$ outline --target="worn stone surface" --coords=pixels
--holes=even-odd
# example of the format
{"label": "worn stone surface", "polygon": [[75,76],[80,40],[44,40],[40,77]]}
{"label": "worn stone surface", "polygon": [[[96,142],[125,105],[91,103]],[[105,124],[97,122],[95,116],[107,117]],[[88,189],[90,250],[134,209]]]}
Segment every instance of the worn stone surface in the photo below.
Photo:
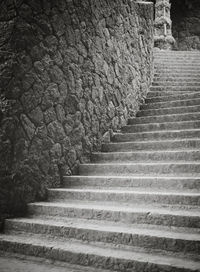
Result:
{"label": "worn stone surface", "polygon": [[11,254],[0,252],[0,264],[1,272],[14,272],[12,271],[19,272],[97,272],[110,272],[107,270],[98,269],[93,268],[80,266],[71,264],[67,264],[63,262],[53,261],[54,260],[49,260],[42,258],[29,257],[24,255],[16,254]]}
{"label": "worn stone surface", "polygon": [[[152,58],[153,26],[152,17],[153,13],[151,4],[144,5],[129,1],[93,1],[46,1],[39,2],[18,0],[18,1],[3,1],[0,29],[4,34],[0,41],[1,64],[1,91],[13,104],[1,122],[1,174],[4,180],[8,178],[12,184],[15,179],[16,188],[24,186],[21,180],[25,181],[31,194],[30,201],[36,197],[45,198],[45,186],[55,187],[59,186],[62,180],[62,176],[76,173],[79,163],[88,160],[92,150],[99,150],[106,131],[115,131],[126,124],[128,118],[135,115],[144,99],[151,82],[152,72]],[[27,171],[22,171],[24,166]]]}

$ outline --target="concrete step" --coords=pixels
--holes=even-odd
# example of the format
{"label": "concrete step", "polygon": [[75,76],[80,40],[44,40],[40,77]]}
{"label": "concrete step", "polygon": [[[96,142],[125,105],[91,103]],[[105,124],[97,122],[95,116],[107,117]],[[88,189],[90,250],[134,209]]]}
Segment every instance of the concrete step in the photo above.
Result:
{"label": "concrete step", "polygon": [[183,93],[167,95],[158,96],[152,97],[154,96],[148,97],[147,95],[146,101],[145,99],[146,103],[149,103],[162,102],[169,101],[184,100],[200,98],[200,94],[199,92],[195,92],[193,93]]}
{"label": "concrete step", "polygon": [[[183,190],[200,190],[200,177],[182,177],[176,176],[172,177],[152,176],[148,175],[149,176],[91,176],[65,176],[63,182],[63,186],[66,188],[76,187],[95,188],[110,187],[108,188],[116,187],[114,188],[120,187],[124,187],[129,188],[127,187],[138,188],[153,188],[160,189]],[[100,153],[96,157],[96,161],[105,161],[109,160],[113,153]],[[114,153],[118,158],[125,156],[125,153]]]}
{"label": "concrete step", "polygon": [[68,240],[60,238],[55,239],[47,237],[46,235],[35,235],[31,237],[29,235],[22,234],[18,235],[0,235],[0,249],[5,248],[10,252],[17,252],[17,253],[48,258],[58,261],[63,261],[80,265],[89,265],[92,267],[115,270],[124,272],[133,271],[138,272],[145,271],[149,272],[153,270],[161,272],[171,271],[172,272],[196,272],[200,269],[199,263],[188,259],[182,255],[182,258],[173,256],[172,257],[163,252],[163,254],[149,254],[145,252],[138,252],[138,249],[133,250],[132,247],[127,247],[123,248],[123,246],[117,248],[114,244],[105,244],[91,243],[87,244],[76,240]]}
{"label": "concrete step", "polygon": [[161,62],[167,62],[167,63],[179,61],[180,62],[188,61],[189,62],[196,61],[200,60],[200,55],[198,54],[195,55],[195,54],[187,56],[188,55],[174,55],[166,54],[168,55],[163,56],[165,55],[154,55],[154,63]]}
{"label": "concrete step", "polygon": [[169,96],[173,95],[171,96],[178,95],[190,94],[194,94],[197,92],[181,92],[183,91],[175,92],[175,93],[171,91],[150,91],[147,93],[147,97],[148,99],[152,97],[152,98],[155,97]]}
{"label": "concrete step", "polygon": [[154,123],[143,124],[129,125],[123,127],[122,130],[123,133],[131,133],[148,132],[166,130],[164,131],[175,130],[182,130],[199,129],[200,127],[200,121],[198,120],[196,121],[182,121],[176,122]]}
{"label": "concrete step", "polygon": [[121,224],[112,222],[92,220],[76,219],[64,219],[56,220],[43,218],[29,218],[27,219],[9,219],[5,221],[6,234],[16,234],[21,232],[26,233],[30,233],[44,235],[50,235],[54,237],[59,237],[63,239],[67,238],[91,242],[114,243],[120,245],[127,245],[131,247],[141,247],[149,249],[154,249],[165,250],[173,252],[186,252],[192,254],[198,254],[200,251],[200,233],[194,232],[188,228],[180,229],[182,228],[171,229],[162,227],[146,225]]}
{"label": "concrete step", "polygon": [[200,162],[196,161],[184,162],[186,161],[178,162],[173,162],[167,161],[169,162],[162,162],[128,163],[118,163],[96,164],[81,164],[79,168],[79,175],[95,175],[99,176],[106,175],[121,175],[119,176],[128,175],[148,175],[148,174],[169,176],[178,175],[182,176],[186,175],[191,176],[198,176],[200,172]]}
{"label": "concrete step", "polygon": [[158,65],[163,64],[167,66],[167,65],[176,64],[184,65],[191,64],[197,64],[197,66],[200,62],[200,57],[198,58],[192,57],[194,58],[188,58],[182,59],[184,58],[178,58],[174,59],[174,58],[169,59],[169,60],[165,58],[159,59],[154,59],[154,66]]}
{"label": "concrete step", "polygon": [[175,162],[182,161],[200,161],[200,150],[194,150],[196,149],[192,150],[178,150],[154,151],[124,152],[109,152],[105,153],[101,152],[97,153],[93,153],[91,158],[92,162],[98,163],[107,162],[140,162],[161,161],[177,161]]}
{"label": "concrete step", "polygon": [[181,72],[187,72],[191,74],[194,72],[196,74],[200,74],[200,67],[190,66],[191,67],[187,66],[170,66],[172,67],[166,66],[159,66],[154,67],[154,69],[155,73],[160,72],[165,72],[167,74],[169,72],[173,72],[181,74]]}
{"label": "concrete step", "polygon": [[200,52],[197,50],[190,51],[186,50],[177,51],[175,50],[170,51],[172,50],[166,51],[168,50],[163,50],[153,49],[153,52],[154,56],[161,55],[165,57],[166,56],[170,56],[181,55],[181,57],[184,53],[185,56],[196,55],[194,56],[199,55],[200,55]]}
{"label": "concrete step", "polygon": [[177,139],[176,140],[181,139],[179,140],[184,139],[195,138],[195,137],[200,139],[200,129],[193,129],[189,130],[161,130],[148,132],[130,133],[115,133],[112,139],[113,142],[129,142],[138,141],[136,142],[142,141],[169,140]]}
{"label": "concrete step", "polygon": [[195,86],[195,87],[193,86],[189,87],[191,86],[186,87],[182,86],[178,87],[179,86],[151,86],[150,88],[150,92],[151,91],[155,92],[154,91],[158,92],[159,91],[163,92],[168,91],[176,93],[177,92],[184,92],[182,91],[189,92],[200,92],[200,85],[199,87]]}
{"label": "concrete step", "polygon": [[160,57],[155,56],[154,61],[154,65],[156,65],[162,63],[168,64],[175,63],[173,64],[179,63],[184,65],[186,62],[186,64],[189,63],[194,63],[192,62],[198,63],[200,60],[199,54],[198,56],[195,56],[191,57],[193,56],[186,57],[178,56],[176,57],[172,56],[168,56],[168,58],[159,56]]}
{"label": "concrete step", "polygon": [[169,56],[170,58],[170,56],[174,58],[175,57],[181,56],[182,57],[200,56],[200,55],[199,51],[174,51],[176,50],[172,51],[160,51],[154,50],[154,57],[161,56],[168,59]]}
{"label": "concrete step", "polygon": [[155,203],[150,205],[134,205],[126,203],[120,202],[117,203],[113,202],[97,202],[93,201],[91,206],[91,202],[81,201],[74,201],[70,200],[69,202],[42,202],[32,203],[28,205],[29,214],[34,216],[51,216],[55,217],[55,221],[61,217],[68,218],[78,218],[94,220],[101,220],[113,222],[121,222],[127,224],[147,224],[167,226],[172,227],[177,227],[194,228],[198,229],[200,226],[200,212],[193,206],[187,206],[187,207],[172,205],[162,205],[156,206]]}
{"label": "concrete step", "polygon": [[172,67],[183,68],[189,68],[187,67],[195,68],[197,68],[195,67],[200,68],[200,62],[196,61],[198,60],[192,61],[193,60],[189,60],[187,61],[183,64],[184,63],[180,61],[178,62],[179,61],[174,62],[170,61],[166,62],[162,61],[155,61],[154,64],[154,68],[159,67],[163,67],[167,68],[167,69]]}
{"label": "concrete step", "polygon": [[193,77],[191,74],[191,77],[179,77],[175,76],[167,77],[161,76],[163,77],[154,77],[154,82],[162,82],[171,83],[171,82],[178,83],[176,82],[181,83],[191,83],[195,82],[196,83],[200,83],[200,76],[198,77]]}
{"label": "concrete step", "polygon": [[155,72],[160,71],[167,71],[165,72],[170,71],[170,72],[172,71],[176,71],[178,73],[179,71],[183,72],[181,71],[187,71],[191,72],[192,75],[192,72],[199,73],[200,73],[200,67],[199,63],[198,65],[185,65],[183,66],[182,64],[166,65],[161,64],[159,65],[154,66],[154,70]]}
{"label": "concrete step", "polygon": [[171,140],[167,140],[157,141],[159,140],[153,141],[140,141],[117,143],[112,143],[103,144],[102,147],[102,152],[115,152],[124,151],[122,152],[129,151],[139,151],[139,150],[143,151],[152,150],[156,151],[157,150],[164,150],[181,149],[185,150],[190,149],[199,149],[200,143],[200,139],[198,138],[192,138],[190,139],[183,139],[179,140],[175,139]]}
{"label": "concrete step", "polygon": [[[199,82],[199,77],[200,77],[199,73],[193,73],[193,74],[185,72],[176,73],[172,73],[168,72],[169,73],[158,72],[154,71],[154,81],[166,81],[170,83],[170,82],[179,81],[183,80],[184,81],[193,82],[193,79],[195,82]],[[171,78],[171,81],[170,80]]]}
{"label": "concrete step", "polygon": [[147,110],[149,109],[144,110],[140,110],[137,114],[137,117],[142,117],[147,116],[145,117],[155,116],[168,115],[179,114],[196,113],[200,112],[200,105],[197,105],[193,106],[187,106],[179,107],[163,108],[153,109]]}
{"label": "concrete step", "polygon": [[137,124],[141,124],[158,123],[173,122],[190,121],[194,121],[194,120],[198,121],[200,118],[200,112],[196,112],[194,113],[186,113],[180,114],[158,115],[141,117],[131,118],[128,120],[128,124],[132,125]]}
{"label": "concrete step", "polygon": [[185,79],[185,81],[177,79],[175,80],[168,81],[164,78],[160,78],[157,80],[154,79],[154,80],[152,84],[152,86],[157,87],[157,86],[161,86],[168,87],[166,86],[182,87],[187,87],[187,86],[191,87],[194,86],[192,87],[200,86],[200,81],[194,81],[196,80],[187,81],[187,83]]}
{"label": "concrete step", "polygon": [[196,57],[195,58],[199,56],[200,58],[200,54],[199,51],[159,51],[161,52],[154,51],[154,53],[153,53],[155,58],[159,57],[163,57],[164,58],[169,59],[169,57],[173,58],[174,59],[178,57],[184,57],[184,59],[188,57],[188,58],[194,56],[192,57]]}
{"label": "concrete step", "polygon": [[186,86],[193,87],[198,87],[200,86],[200,82],[181,82],[183,81],[177,82],[179,81],[175,82],[174,81],[168,82],[166,82],[161,79],[161,80],[157,82],[155,80],[152,84],[152,86],[168,86],[181,87],[179,86],[188,87]]}
{"label": "concrete step", "polygon": [[141,105],[141,110],[148,109],[155,109],[166,108],[179,107],[183,107],[199,105],[200,107],[200,98],[195,98],[197,99],[191,99],[179,100],[167,101],[161,102],[149,103]]}
{"label": "concrete step", "polygon": [[57,189],[48,189],[49,200],[57,202],[79,201],[94,202],[112,202],[127,203],[137,205],[141,205],[152,204],[156,203],[158,205],[182,205],[195,206],[197,207],[200,203],[200,193],[194,192],[185,192],[165,191],[167,192],[160,191],[146,190],[139,189],[129,190],[131,189],[125,190],[125,188],[120,188],[119,190],[115,189],[97,189],[83,188],[79,189],[73,188],[68,189],[66,188],[61,188]]}
{"label": "concrete step", "polygon": [[166,73],[162,73],[158,71],[159,72],[154,71],[154,78],[157,79],[163,78],[164,79],[177,79],[177,80],[179,79],[190,80],[194,79],[198,81],[199,79],[199,75],[200,77],[199,73],[197,73],[193,72],[192,74],[190,73],[179,71],[181,72],[173,73],[169,71],[166,75]]}
{"label": "concrete step", "polygon": [[180,60],[184,61],[185,59],[188,60],[192,60],[190,61],[200,59],[200,55],[199,53],[197,54],[187,54],[189,53],[183,54],[170,54],[172,53],[168,54],[166,52],[166,55],[162,54],[154,54],[154,61],[160,61],[158,60],[166,61],[170,62],[171,60],[176,61],[176,60]]}
{"label": "concrete step", "polygon": [[109,270],[100,269],[96,268],[87,266],[72,264],[70,264],[66,262],[55,261],[48,259],[48,256],[46,259],[34,256],[29,256],[22,254],[11,252],[6,252],[0,251],[0,256],[1,272],[112,272]]}

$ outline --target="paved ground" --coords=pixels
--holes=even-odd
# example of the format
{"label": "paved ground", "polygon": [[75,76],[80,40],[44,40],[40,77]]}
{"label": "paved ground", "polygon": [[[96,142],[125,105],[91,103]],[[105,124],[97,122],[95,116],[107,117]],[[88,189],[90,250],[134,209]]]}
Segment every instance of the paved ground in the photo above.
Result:
{"label": "paved ground", "polygon": [[107,272],[105,271],[99,270],[86,267],[81,267],[76,265],[72,265],[59,262],[55,262],[41,258],[27,257],[28,256],[14,254],[4,253],[0,252],[0,272]]}

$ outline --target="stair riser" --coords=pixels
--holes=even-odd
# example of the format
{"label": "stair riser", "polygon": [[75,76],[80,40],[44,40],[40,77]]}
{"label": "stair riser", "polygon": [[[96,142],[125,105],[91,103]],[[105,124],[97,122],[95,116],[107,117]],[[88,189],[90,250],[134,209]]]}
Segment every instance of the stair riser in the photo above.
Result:
{"label": "stair riser", "polygon": [[167,59],[169,60],[165,59],[161,58],[162,59],[155,60],[154,63],[154,67],[172,67],[174,66],[179,67],[199,67],[200,59],[200,58],[193,58],[184,60],[180,58],[179,58],[175,60],[171,58]]}
{"label": "stair riser", "polygon": [[[165,53],[164,54],[160,54],[154,53],[154,61],[164,60],[163,59],[167,62],[167,61],[169,62],[173,61],[175,62],[180,59],[180,60],[184,62],[188,60],[194,61],[196,60],[200,60],[200,55],[198,51],[196,54],[193,52],[188,52],[188,50],[186,55],[185,53],[184,57],[182,54],[178,55],[179,54],[175,55],[174,53],[175,53],[174,51],[169,54],[165,51]],[[180,51],[177,52],[180,53]]]}
{"label": "stair riser", "polygon": [[104,208],[100,209],[75,208],[57,207],[49,207],[29,204],[29,210],[30,214],[42,216],[51,216],[75,218],[91,219],[98,220],[102,220],[118,222],[134,224],[148,224],[170,226],[178,227],[199,228],[200,226],[200,218],[193,216],[185,216],[181,215],[181,216],[169,214],[161,214],[145,212],[128,212],[114,211],[104,210]]}
{"label": "stair riser", "polygon": [[188,77],[194,77],[198,79],[200,79],[200,69],[195,69],[189,68],[185,69],[181,69],[173,67],[172,67],[168,69],[163,67],[159,67],[154,69],[154,77],[160,77],[164,78],[169,77],[175,77],[176,74],[179,74],[179,77],[177,78],[183,78],[185,74]]}
{"label": "stair riser", "polygon": [[191,114],[187,113],[187,114],[180,115],[176,115],[166,116],[168,115],[162,116],[156,116],[141,118],[135,118],[129,119],[128,125],[138,124],[142,124],[155,123],[174,122],[189,121],[200,120],[200,113],[195,113]]}
{"label": "stair riser", "polygon": [[92,201],[115,202],[139,204],[151,204],[155,203],[159,204],[176,205],[195,205],[195,206],[200,204],[199,196],[193,196],[169,195],[147,194],[126,193],[122,194],[110,192],[82,192],[55,190],[49,190],[48,194],[49,196],[49,200],[52,201],[67,201],[71,200]]}
{"label": "stair riser", "polygon": [[169,140],[174,138],[178,139],[193,138],[200,137],[200,130],[198,131],[186,131],[182,130],[184,131],[171,132],[169,131],[164,132],[144,133],[140,133],[140,135],[137,134],[139,133],[135,133],[117,134],[115,135],[112,140],[115,142],[123,142],[142,141],[149,140],[147,141],[156,140]]}
{"label": "stair riser", "polygon": [[167,92],[163,91],[161,92],[159,91],[151,91],[147,93],[147,99],[152,98],[158,97],[159,98],[172,96],[177,95],[191,94],[198,93],[196,92],[175,92],[175,93],[171,91],[165,91]]}
{"label": "stair riser", "polygon": [[102,147],[102,151],[105,152],[128,151],[147,150],[162,150],[177,149],[181,148],[182,149],[193,149],[197,148],[198,149],[200,145],[200,140],[190,140],[192,141],[186,140],[188,141],[183,141],[159,142],[146,142],[136,143],[132,142],[128,143],[115,143],[103,144]]}
{"label": "stair riser", "polygon": [[194,73],[196,75],[200,74],[200,68],[192,67],[187,67],[183,68],[182,66],[182,68],[178,67],[169,67],[171,68],[165,67],[155,67],[155,70],[154,68],[155,73],[165,73],[167,75],[169,73],[180,73],[178,74],[185,73],[192,74]]}
{"label": "stair riser", "polygon": [[[152,85],[157,84],[155,87],[165,84],[166,84],[175,88],[179,86],[173,86],[173,84],[178,84],[180,83],[180,87],[184,87],[186,88],[192,86],[193,86],[193,84],[197,85],[197,87],[200,86],[200,75],[195,75],[191,77],[190,74],[184,73],[176,76],[176,73],[172,74],[168,73],[167,74],[163,73],[155,73],[154,75],[154,79],[152,83]],[[166,85],[165,87],[167,87]],[[158,84],[159,83],[161,84]]]}
{"label": "stair riser", "polygon": [[193,164],[193,162],[186,164],[182,163],[178,164],[172,163],[165,163],[161,164],[157,163],[149,164],[123,164],[125,165],[119,164],[96,164],[95,166],[92,164],[84,164],[80,165],[79,169],[79,173],[82,175],[116,175],[133,175],[137,174],[140,175],[157,174],[166,175],[181,174],[179,175],[188,174],[196,174],[200,173],[200,164]]}
{"label": "stair riser", "polygon": [[200,151],[183,152],[179,151],[181,152],[160,152],[142,153],[141,152],[135,153],[137,152],[131,153],[132,152],[124,153],[107,153],[109,154],[103,153],[96,153],[92,155],[92,162],[96,163],[111,162],[136,162],[163,161],[195,161],[199,160],[200,162]]}
{"label": "stair riser", "polygon": [[167,108],[151,110],[141,110],[137,113],[137,117],[152,116],[161,115],[178,114],[194,113],[198,113],[200,110],[200,106],[193,106],[191,107],[187,107],[171,108]]}
{"label": "stair riser", "polygon": [[[68,250],[60,250],[59,248],[51,247],[46,247],[39,245],[34,245],[22,243],[14,243],[6,241],[0,241],[0,249],[6,250],[8,252],[14,252],[27,255],[46,258],[58,261],[62,261],[74,264],[85,265],[98,268],[114,270],[125,272],[131,272],[129,271],[139,272],[144,271],[167,272],[165,271],[172,272],[190,272],[190,270],[187,269],[174,267],[173,265],[159,265],[143,261],[143,262],[129,260],[129,259],[116,258],[103,256],[92,254],[67,251]],[[191,269],[192,272],[195,271]]]}
{"label": "stair riser", "polygon": [[163,56],[154,56],[154,65],[158,64],[157,63],[161,64],[166,63],[166,64],[175,63],[180,63],[180,64],[197,62],[198,63],[200,62],[200,58],[199,56],[195,56],[195,55],[189,57],[185,56],[174,56],[166,55],[165,57]]}
{"label": "stair riser", "polygon": [[186,86],[193,87],[200,86],[200,82],[195,82],[197,83],[193,82],[186,83],[184,82],[172,82],[168,83],[170,82],[158,81],[160,82],[154,82],[153,81],[152,86],[174,86],[181,87],[179,86],[188,87]]}
{"label": "stair riser", "polygon": [[157,81],[154,81],[152,84],[152,86],[155,87],[161,86],[166,87],[170,86],[177,87],[181,87],[181,86],[185,88],[186,87],[193,87],[195,88],[200,86],[200,82],[194,81],[188,82],[184,82],[180,80],[174,81],[166,81],[162,79],[161,79]]}
{"label": "stair riser", "polygon": [[147,132],[165,130],[175,130],[194,129],[199,129],[200,127],[200,121],[191,122],[189,121],[183,121],[185,122],[180,122],[162,123],[156,123],[140,125],[131,125],[125,126],[122,128],[122,132],[128,133]]}
{"label": "stair riser", "polygon": [[200,86],[198,87],[188,87],[190,86],[186,87],[182,86],[183,87],[167,86],[152,86],[154,87],[150,87],[150,91],[154,92],[155,91],[159,91],[163,92],[168,91],[174,92],[174,93],[182,91],[180,92],[200,92]]}
{"label": "stair riser", "polygon": [[194,64],[195,65],[199,65],[200,61],[200,60],[199,56],[198,58],[193,57],[191,58],[185,58],[185,59],[181,57],[175,58],[176,59],[172,58],[169,57],[169,59],[165,58],[158,58],[157,60],[157,56],[154,61],[154,66],[161,65],[166,65],[164,66],[173,65],[183,65],[181,66],[187,65],[185,66],[190,65],[190,66]]}
{"label": "stair riser", "polygon": [[178,101],[180,100],[174,101],[161,102],[146,104],[141,106],[141,108],[142,110],[147,109],[158,109],[163,108],[178,107],[193,106],[197,105],[200,106],[200,99],[196,99],[192,100],[184,100]]}
{"label": "stair riser", "polygon": [[64,182],[63,186],[67,188],[74,187],[83,187],[83,186],[87,188],[94,187],[104,187],[121,187],[144,188],[167,189],[177,190],[192,189],[199,190],[200,188],[200,180],[196,179],[188,178],[189,179],[173,178],[168,179],[162,178],[154,178],[148,177],[150,178],[122,177],[94,177],[76,176],[72,176],[70,177],[64,177]]}
{"label": "stair riser", "polygon": [[199,54],[183,55],[173,55],[175,54],[169,55],[171,54],[160,55],[154,54],[154,62],[162,62],[162,63],[164,62],[169,63],[173,62],[176,63],[177,61],[185,63],[185,62],[190,61],[192,64],[193,62],[194,61],[198,61],[196,62],[200,61],[200,56]]}
{"label": "stair riser", "polygon": [[155,60],[160,59],[160,58],[168,60],[170,58],[174,60],[178,59],[176,58],[181,58],[183,60],[192,58],[196,58],[194,59],[200,58],[200,54],[199,51],[163,51],[157,52],[159,51],[155,51],[153,52],[154,58]]}
{"label": "stair riser", "polygon": [[161,76],[163,77],[154,77],[154,81],[153,82],[157,83],[161,82],[159,83],[166,83],[171,84],[172,82],[175,83],[181,83],[185,84],[190,83],[200,83],[200,76],[198,77],[192,77],[192,76],[188,78],[189,77],[175,77],[177,76],[171,77],[167,77]]}
{"label": "stair riser", "polygon": [[157,249],[165,250],[175,252],[185,252],[195,254],[200,252],[200,242],[196,241],[193,241],[163,237],[152,236],[140,234],[125,233],[114,231],[107,231],[83,228],[69,227],[64,227],[40,224],[34,224],[22,223],[18,222],[6,221],[6,228],[8,234],[13,233],[17,234],[18,232],[38,234],[49,235],[54,237],[58,237],[74,239],[84,241],[91,242],[97,242],[112,243],[120,245],[124,245],[141,247]]}
{"label": "stair riser", "polygon": [[198,72],[200,71],[200,67],[199,63],[194,64],[188,63],[187,63],[184,65],[180,64],[182,63],[178,63],[174,64],[176,63],[167,64],[167,65],[163,63],[158,63],[160,64],[155,64],[154,67],[155,70],[161,70],[159,69],[168,70],[172,70],[170,69],[175,70],[173,69],[180,71],[186,70]]}
{"label": "stair riser", "polygon": [[172,95],[168,96],[170,95],[160,97],[156,97],[148,98],[145,100],[147,104],[148,103],[164,102],[167,101],[171,102],[173,101],[182,100],[180,101],[185,100],[195,99],[197,98],[199,99],[200,97],[200,93],[193,93],[191,94],[184,94]]}
{"label": "stair riser", "polygon": [[168,73],[165,73],[157,71],[155,72],[154,73],[154,79],[166,79],[170,80],[171,79],[178,80],[182,79],[186,80],[190,80],[194,79],[198,81],[199,81],[199,77],[200,77],[199,73],[197,73],[193,72],[192,74],[188,72],[173,73],[169,71]]}

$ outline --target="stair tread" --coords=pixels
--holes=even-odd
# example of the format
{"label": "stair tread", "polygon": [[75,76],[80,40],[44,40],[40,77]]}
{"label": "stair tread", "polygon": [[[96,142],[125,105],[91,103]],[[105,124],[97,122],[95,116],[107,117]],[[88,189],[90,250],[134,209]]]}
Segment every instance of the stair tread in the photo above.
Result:
{"label": "stair tread", "polygon": [[93,202],[87,201],[74,201],[70,200],[70,202],[37,202],[28,204],[31,206],[48,207],[72,208],[82,209],[95,210],[103,210],[121,212],[146,213],[144,214],[160,214],[180,216],[199,217],[200,217],[200,210],[193,206],[187,206],[167,205],[159,206],[155,204],[150,206],[148,205],[134,204],[134,206],[129,203],[123,203],[109,202],[91,201]]}
{"label": "stair tread", "polygon": [[[192,99],[183,99],[181,100],[177,99],[168,101],[154,102],[151,103],[149,102],[146,104],[143,105],[149,105],[156,104],[157,105],[158,104],[159,105],[163,103],[169,103],[169,104],[173,102],[181,102],[196,101],[196,100],[200,101],[200,98],[196,98]],[[159,86],[156,86],[156,88],[159,88]]]}
{"label": "stair tread", "polygon": [[[161,161],[153,162],[133,162],[127,163],[129,162],[125,162],[121,161],[123,162],[115,162],[101,163],[101,165],[118,165],[116,166],[121,165],[151,165],[149,166],[154,165],[169,165],[173,164],[182,165],[200,165],[200,161],[183,161],[179,162],[178,160],[178,162],[170,161],[165,162]],[[83,163],[85,164],[81,164],[81,166],[86,166],[84,165],[93,166],[98,165],[99,167],[99,164],[93,163]]]}
{"label": "stair tread", "polygon": [[199,262],[186,259],[177,257],[158,254],[147,253],[143,252],[138,252],[138,248],[134,251],[132,247],[128,250],[127,246],[123,248],[118,246],[113,245],[113,247],[110,245],[102,243],[86,243],[74,240],[68,240],[67,243],[65,238],[65,240],[57,238],[56,239],[39,235],[35,236],[21,235],[0,235],[0,242],[3,241],[13,243],[19,243],[25,245],[32,245],[44,248],[44,243],[46,248],[48,248],[52,253],[53,250],[63,252],[73,252],[76,254],[80,253],[82,254],[104,256],[104,257],[115,258],[122,260],[135,261],[152,264],[155,263],[157,264],[177,267],[196,271],[196,270],[200,269],[200,265]]}
{"label": "stair tread", "polygon": [[159,125],[164,124],[162,125],[167,124],[173,124],[171,123],[175,124],[173,123],[186,124],[199,123],[200,121],[200,120],[192,120],[190,121],[180,121],[168,122],[170,121],[164,122],[155,122],[140,124],[130,124],[129,126],[129,124],[124,127],[126,127],[135,126],[133,127],[138,126],[149,126],[159,124]]}
{"label": "stair tread", "polygon": [[[168,176],[150,175],[137,175],[131,176],[127,175],[119,176],[110,175],[104,176],[95,176],[89,175],[91,176],[83,175],[74,175],[72,176],[64,176],[64,178],[81,178],[81,177],[90,179],[94,178],[98,179],[103,178],[112,178],[123,179],[127,178],[134,179],[153,179],[151,178],[158,179],[166,179],[164,180],[178,179],[185,180],[193,178],[192,179],[200,180],[200,177],[196,176],[193,177],[189,176],[177,176],[179,175],[173,176]],[[106,152],[105,154],[107,154]]]}
{"label": "stair tread", "polygon": [[83,189],[77,188],[55,188],[53,189],[49,189],[49,191],[69,192],[78,192],[82,193],[86,192],[93,193],[108,193],[125,194],[129,193],[127,194],[150,195],[170,195],[177,196],[175,195],[184,196],[200,196],[200,192],[195,192],[190,190],[186,191],[169,191],[171,190],[163,191],[162,189],[158,189],[144,188],[146,189],[138,188],[128,188],[126,191],[125,188],[113,189],[114,188],[108,189],[109,188],[104,189],[100,188],[81,188]]}
{"label": "stair tread", "polygon": [[71,227],[81,229],[86,229],[102,231],[115,232],[134,234],[140,235],[161,237],[165,237],[173,239],[180,239],[192,241],[200,241],[200,230],[189,228],[174,227],[156,226],[146,224],[128,224],[105,221],[71,218],[60,218],[57,220],[48,217],[44,218],[38,217],[33,218],[28,218],[8,219],[5,221],[13,223],[37,224],[49,226],[66,227]]}
{"label": "stair tread", "polygon": [[[114,137],[116,135],[128,135],[126,134],[130,135],[132,134],[136,135],[147,134],[151,134],[155,133],[157,134],[162,133],[160,134],[164,133],[165,134],[169,132],[169,133],[186,132],[199,132],[200,130],[200,128],[192,128],[190,129],[169,129],[162,131],[164,130],[155,130],[140,132],[122,132],[124,131],[120,132],[114,133]],[[134,125],[127,125],[130,126],[136,126]],[[156,123],[150,123],[153,124],[158,124]],[[168,123],[172,123],[174,122],[170,122]],[[190,138],[188,139],[193,139],[191,138]]]}
{"label": "stair tread", "polygon": [[[184,106],[174,107],[165,107],[167,108],[164,107],[160,109],[159,108],[157,109],[143,109],[138,112],[145,111],[156,111],[165,110],[169,110],[173,109],[173,110],[177,108],[178,109],[182,109],[186,110],[188,107],[190,109],[200,106],[200,105],[191,105],[193,106],[189,105],[188,106]],[[166,103],[165,101],[164,103]]]}
{"label": "stair tread", "polygon": [[146,154],[159,153],[157,154],[162,153],[162,154],[165,153],[179,153],[184,152],[182,153],[196,152],[200,152],[200,149],[186,149],[188,150],[182,149],[170,149],[172,150],[168,149],[170,150],[163,150],[165,151],[157,150],[152,150],[148,151],[150,150],[144,151],[145,150],[137,151],[122,151],[110,152],[112,151],[106,152],[93,152],[92,154],[104,155],[111,154]]}
{"label": "stair tread", "polygon": [[172,117],[177,117],[192,116],[200,114],[200,111],[195,112],[183,113],[172,114],[156,115],[141,117],[142,116],[130,118],[129,120],[142,119],[155,118],[161,118],[170,117],[174,118]]}
{"label": "stair tread", "polygon": [[[179,139],[173,139],[155,140],[135,141],[129,141],[121,142],[120,144],[128,143],[142,144],[143,143],[151,143],[166,142],[170,143],[173,142],[179,142],[194,141],[200,141],[200,138],[183,138]],[[109,142],[111,143],[106,143],[106,145],[110,144],[115,145],[120,145],[118,144],[120,143],[114,142]]]}

